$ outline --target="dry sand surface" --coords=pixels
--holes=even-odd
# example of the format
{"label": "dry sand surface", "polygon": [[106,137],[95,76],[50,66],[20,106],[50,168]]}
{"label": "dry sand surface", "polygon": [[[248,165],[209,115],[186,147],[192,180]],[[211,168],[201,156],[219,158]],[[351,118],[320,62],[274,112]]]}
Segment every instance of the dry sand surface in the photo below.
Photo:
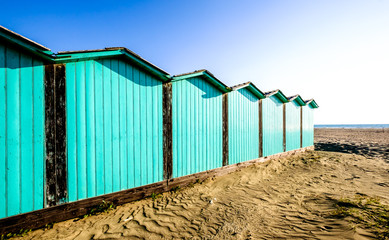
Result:
{"label": "dry sand surface", "polygon": [[[48,230],[37,230],[30,233],[22,239],[375,239],[374,230],[365,225],[350,222],[350,218],[333,216],[337,208],[335,204],[341,198],[357,199],[367,197],[379,197],[382,204],[389,205],[389,177],[388,148],[389,130],[385,133],[376,133],[371,131],[331,130],[316,130],[317,147],[323,151],[309,152],[253,165],[237,172],[205,181],[174,192],[165,193],[154,200],[150,198],[120,206],[110,212],[77,220],[71,220],[55,224],[53,228]],[[353,153],[328,152],[333,150]]]}

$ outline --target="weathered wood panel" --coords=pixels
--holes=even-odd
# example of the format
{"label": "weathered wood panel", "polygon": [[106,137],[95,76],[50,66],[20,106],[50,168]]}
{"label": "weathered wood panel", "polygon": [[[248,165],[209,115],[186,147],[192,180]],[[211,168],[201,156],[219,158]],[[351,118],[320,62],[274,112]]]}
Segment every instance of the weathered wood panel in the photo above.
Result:
{"label": "weathered wood panel", "polygon": [[163,170],[164,174],[163,175],[164,179],[170,179],[172,176],[172,150],[173,152],[172,145],[172,140],[173,142],[172,135],[172,83],[164,83],[163,86],[163,156],[164,160],[163,165]]}
{"label": "weathered wood panel", "polygon": [[223,94],[222,110],[223,130],[223,166],[227,166],[229,163],[229,119],[228,112],[229,114],[228,107],[228,94],[226,93]]}

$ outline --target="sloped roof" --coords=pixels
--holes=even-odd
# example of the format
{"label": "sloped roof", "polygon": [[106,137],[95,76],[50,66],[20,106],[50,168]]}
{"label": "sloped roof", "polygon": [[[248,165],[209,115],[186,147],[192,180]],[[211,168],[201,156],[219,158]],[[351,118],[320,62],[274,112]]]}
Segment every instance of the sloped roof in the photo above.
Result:
{"label": "sloped roof", "polygon": [[231,89],[218,79],[211,73],[207,70],[206,69],[202,69],[200,70],[196,70],[192,72],[175,75],[172,77],[172,81],[179,81],[184,80],[195,77],[201,77],[208,81],[209,82],[217,88],[224,93],[230,92],[232,90]]}
{"label": "sloped roof", "polygon": [[290,102],[295,101],[301,106],[305,106],[305,102],[300,95],[296,94],[298,95],[295,95],[288,97],[288,101]]}
{"label": "sloped roof", "polygon": [[231,87],[231,89],[235,91],[239,89],[246,88],[251,92],[257,97],[260,99],[262,99],[266,98],[265,94],[260,90],[251,82],[247,82],[237,85]]}
{"label": "sloped roof", "polygon": [[266,92],[265,91],[265,95],[267,98],[272,96],[275,95],[280,101],[284,103],[288,102],[288,98],[280,91],[282,90],[277,89],[272,91]]}
{"label": "sloped roof", "polygon": [[43,58],[47,60],[52,60],[53,56],[52,57],[53,54],[50,49],[29,39],[14,32],[0,25],[0,40],[3,40],[14,45],[16,45],[33,54]]}
{"label": "sloped roof", "polygon": [[310,100],[306,100],[305,103],[307,105],[309,105],[313,108],[318,108],[319,107],[315,100],[313,99],[308,99]]}
{"label": "sloped roof", "polygon": [[155,65],[151,63],[132,51],[124,47],[112,47],[108,48],[92,50],[68,51],[64,51],[60,52],[56,55],[56,62],[65,62],[82,60],[89,59],[104,58],[108,58],[118,56],[123,56],[132,62],[149,71],[155,75],[161,78],[162,80],[167,81],[170,79],[169,73],[168,73]]}

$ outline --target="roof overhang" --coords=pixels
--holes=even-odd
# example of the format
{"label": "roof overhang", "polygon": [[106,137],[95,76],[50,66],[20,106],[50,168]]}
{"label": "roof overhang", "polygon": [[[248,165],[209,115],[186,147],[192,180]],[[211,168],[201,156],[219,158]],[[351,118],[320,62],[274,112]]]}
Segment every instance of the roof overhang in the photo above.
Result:
{"label": "roof overhang", "polygon": [[242,84],[240,84],[232,87],[230,88],[234,91],[245,88],[255,95],[258,99],[262,99],[266,98],[265,94],[260,90],[251,82],[247,82]]}
{"label": "roof overhang", "polygon": [[319,107],[315,100],[314,99],[310,99],[305,101],[306,105],[308,105],[312,107],[313,108],[318,108]]}
{"label": "roof overhang", "polygon": [[177,81],[186,80],[190,78],[199,77],[201,77],[209,82],[213,85],[218,89],[224,93],[226,93],[231,91],[231,89],[219,80],[211,73],[207,70],[198,70],[193,72],[177,75],[173,76],[171,80],[172,82]]}
{"label": "roof overhang", "polygon": [[140,67],[146,70],[157,77],[163,81],[170,81],[170,76],[167,72],[147,61],[138,55],[126,48],[122,47],[116,48],[109,48],[93,50],[77,51],[73,51],[59,52],[56,56],[55,62],[62,63],[77,61],[83,60],[100,59],[116,57],[123,57]]}
{"label": "roof overhang", "polygon": [[270,91],[265,93],[265,95],[267,98],[273,96],[277,97],[281,102],[285,103],[289,102],[288,98],[281,92],[282,91],[278,89],[276,90]]}
{"label": "roof overhang", "polygon": [[46,60],[52,60],[53,58],[53,54],[50,49],[43,46],[33,41],[14,32],[0,25],[0,39],[17,47],[19,47],[23,49],[32,54],[42,58]]}
{"label": "roof overhang", "polygon": [[293,95],[295,96],[288,97],[289,102],[295,101],[298,105],[303,106],[307,105],[305,103],[305,102],[300,95]]}

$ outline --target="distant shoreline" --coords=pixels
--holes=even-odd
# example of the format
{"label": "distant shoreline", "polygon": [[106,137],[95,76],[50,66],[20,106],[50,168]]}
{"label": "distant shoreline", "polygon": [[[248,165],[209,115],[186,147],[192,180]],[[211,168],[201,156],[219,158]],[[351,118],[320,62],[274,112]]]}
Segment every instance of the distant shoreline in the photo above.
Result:
{"label": "distant shoreline", "polygon": [[319,125],[314,125],[314,128],[341,128],[356,129],[367,128],[380,129],[385,128],[389,128],[389,124],[330,124],[326,125],[322,124],[317,124]]}

